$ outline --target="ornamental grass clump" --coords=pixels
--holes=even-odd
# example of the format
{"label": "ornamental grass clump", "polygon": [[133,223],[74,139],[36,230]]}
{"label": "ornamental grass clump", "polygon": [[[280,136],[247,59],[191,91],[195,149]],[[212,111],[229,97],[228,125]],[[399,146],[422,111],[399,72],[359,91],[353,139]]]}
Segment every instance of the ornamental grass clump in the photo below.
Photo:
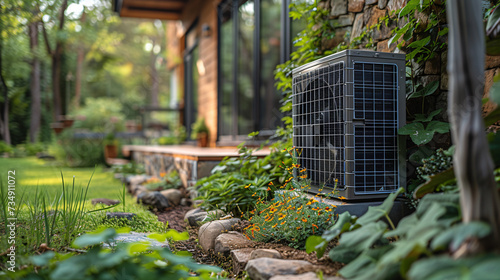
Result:
{"label": "ornamental grass clump", "polygon": [[[247,237],[257,241],[282,243],[295,248],[304,248],[306,240],[308,236],[322,233],[333,224],[335,219],[334,212],[334,206],[321,202],[318,195],[308,198],[304,192],[310,188],[307,178],[305,169],[300,169],[299,165],[295,163],[291,167],[287,168],[290,176],[274,195],[274,199],[268,202],[265,198],[259,197],[257,201],[255,210],[249,212],[249,220],[252,224],[245,228]],[[298,173],[297,177],[292,176],[294,168]]]}

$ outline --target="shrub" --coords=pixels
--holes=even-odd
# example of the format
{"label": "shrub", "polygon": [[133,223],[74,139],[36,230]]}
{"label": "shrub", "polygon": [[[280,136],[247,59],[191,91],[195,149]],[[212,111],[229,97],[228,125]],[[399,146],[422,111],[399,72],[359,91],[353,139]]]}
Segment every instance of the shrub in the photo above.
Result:
{"label": "shrub", "polygon": [[[199,199],[203,200],[202,207],[210,209],[221,209],[232,213],[237,216],[253,209],[257,198],[262,197],[277,190],[275,186],[277,186],[285,182],[287,175],[284,171],[287,166],[291,166],[292,162],[292,151],[278,148],[281,143],[273,145],[272,151],[269,155],[263,158],[258,158],[252,155],[253,150],[240,145],[239,150],[240,158],[227,158],[222,161],[212,170],[212,175],[198,181],[195,187],[199,187],[198,191],[200,195]],[[270,194],[269,198],[273,198]]]}
{"label": "shrub", "polygon": [[267,242],[271,241],[285,244],[297,248],[304,248],[307,237],[314,234],[320,234],[333,224],[334,216],[334,208],[336,207],[321,202],[315,197],[309,199],[300,191],[278,191],[273,201],[266,201],[259,198],[256,209],[249,213],[256,215],[248,219],[253,223],[246,228],[247,236],[253,238],[258,241]]}
{"label": "shrub", "polygon": [[0,153],[11,153],[13,150],[13,148],[4,141],[0,141]]}
{"label": "shrub", "polygon": [[159,174],[163,177],[160,179],[154,177],[146,181],[145,187],[150,190],[155,190],[176,189],[182,187],[182,182],[177,170],[174,170],[170,172],[165,174]]}

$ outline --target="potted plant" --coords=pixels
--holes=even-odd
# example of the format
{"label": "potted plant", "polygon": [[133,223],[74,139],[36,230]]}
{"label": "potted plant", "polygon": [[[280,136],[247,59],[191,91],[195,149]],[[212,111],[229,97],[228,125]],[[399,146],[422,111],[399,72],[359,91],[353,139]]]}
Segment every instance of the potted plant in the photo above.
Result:
{"label": "potted plant", "polygon": [[115,138],[114,133],[108,133],[104,139],[103,143],[104,145],[104,152],[105,160],[109,159],[110,158],[117,158],[118,156],[118,140]]}
{"label": "potted plant", "polygon": [[191,135],[191,139],[199,141],[197,142],[199,147],[206,147],[208,146],[209,134],[209,130],[205,122],[205,118],[198,118],[196,122],[192,124],[191,129],[192,127]]}

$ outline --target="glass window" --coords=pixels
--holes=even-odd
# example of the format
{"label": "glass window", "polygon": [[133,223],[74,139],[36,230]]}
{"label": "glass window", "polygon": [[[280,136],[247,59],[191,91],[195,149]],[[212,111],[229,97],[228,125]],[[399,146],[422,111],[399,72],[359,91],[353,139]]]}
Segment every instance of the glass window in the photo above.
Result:
{"label": "glass window", "polygon": [[254,95],[254,82],[253,78],[254,60],[253,54],[255,23],[254,1],[247,1],[239,7],[238,12],[238,51],[238,90],[238,134],[245,135],[254,131],[255,131],[253,111]]}
{"label": "glass window", "polygon": [[226,0],[221,2],[218,12],[219,26],[219,131],[220,139],[236,139],[254,131],[272,131],[281,123],[281,112],[279,111],[281,94],[275,87],[274,71],[281,59],[288,58],[291,47],[290,33],[291,26],[288,14],[283,16],[283,12],[288,10],[289,0]]}

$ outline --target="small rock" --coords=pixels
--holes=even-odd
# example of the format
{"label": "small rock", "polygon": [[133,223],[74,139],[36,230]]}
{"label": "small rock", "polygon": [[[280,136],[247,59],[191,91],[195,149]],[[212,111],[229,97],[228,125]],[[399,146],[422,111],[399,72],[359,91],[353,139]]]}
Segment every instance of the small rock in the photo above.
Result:
{"label": "small rock", "polygon": [[120,203],[120,201],[119,200],[115,200],[103,198],[96,198],[91,200],[92,205],[95,205],[99,203],[104,205],[109,206],[115,205]]}
{"label": "small rock", "polygon": [[234,231],[229,231],[231,232],[221,234],[216,237],[214,247],[214,253],[229,254],[230,250],[247,247],[251,246],[253,242],[249,240],[246,236],[241,233]]}
{"label": "small rock", "polygon": [[106,214],[106,218],[109,219],[120,219],[125,218],[129,220],[132,220],[132,218],[138,215],[134,213],[116,212],[107,212]]}
{"label": "small rock", "polygon": [[233,262],[233,270],[236,276],[237,275],[243,271],[247,263],[250,259],[250,255],[255,250],[252,248],[243,248],[245,249],[232,250],[230,251],[230,255]]}
{"label": "small rock", "polygon": [[246,271],[251,279],[256,280],[267,280],[276,275],[292,275],[297,274],[298,270],[306,266],[310,266],[312,264],[308,262],[300,260],[287,260],[268,258],[257,258],[259,259],[249,260],[245,268]]}
{"label": "small rock", "polygon": [[193,204],[191,199],[189,198],[182,198],[180,202],[180,205],[183,206],[191,206]]}
{"label": "small rock", "polygon": [[379,9],[383,9],[387,6],[388,0],[379,0],[378,3],[378,7]]}
{"label": "small rock", "polygon": [[379,1],[377,0],[367,0],[365,1],[366,5],[370,5],[375,4]]}
{"label": "small rock", "polygon": [[[131,232],[129,233],[119,234],[115,237],[113,242],[110,243],[111,247],[115,247],[118,243],[127,243],[144,242],[148,242],[150,248],[154,248],[157,249],[162,248],[166,248],[170,249],[169,245],[166,241],[162,243],[150,238],[148,238],[146,233],[143,233]],[[104,243],[103,246],[105,248],[109,248],[110,246],[106,243]]]}
{"label": "small rock", "polygon": [[[269,280],[319,280],[320,278],[313,272],[302,273],[304,274],[294,275],[280,275],[274,276]],[[344,279],[340,277],[330,276],[323,276],[323,280],[342,280]]]}
{"label": "small rock", "polygon": [[164,196],[159,192],[151,192],[145,191],[140,193],[137,197],[137,203],[147,205],[153,208],[162,209],[166,208],[170,206],[169,202],[165,196]]}
{"label": "small rock", "polygon": [[171,204],[175,206],[180,204],[180,202],[182,198],[182,194],[180,190],[176,189],[168,189],[160,192],[169,202]]}
{"label": "small rock", "polygon": [[130,185],[129,190],[130,193],[137,197],[140,193],[148,191],[148,190],[145,186],[141,185]]}
{"label": "small rock", "polygon": [[347,13],[347,0],[332,0],[331,3],[331,10],[330,15],[334,17],[338,17],[339,16]]}
{"label": "small rock", "polygon": [[45,160],[55,160],[55,157],[51,155],[41,152],[40,152],[36,154],[37,158]]}
{"label": "small rock", "polygon": [[142,175],[134,175],[132,176],[128,176],[127,179],[126,178],[128,184],[133,185],[139,185],[146,181],[148,178],[148,176]]}
{"label": "small rock", "polygon": [[351,12],[360,12],[363,10],[365,2],[365,0],[352,0],[348,1],[348,11]]}
{"label": "small rock", "polygon": [[276,250],[272,249],[257,249],[253,251],[250,257],[250,259],[265,258],[263,257],[267,258],[282,259],[282,257],[280,253]]}
{"label": "small rock", "polygon": [[197,208],[187,212],[183,220],[187,220],[190,226],[196,227],[203,223],[205,221],[210,217],[213,217],[215,221],[216,220],[220,218],[224,213],[222,210],[215,210],[207,212],[203,211],[201,208]]}
{"label": "small rock", "polygon": [[200,227],[198,236],[199,240],[199,243],[204,250],[207,251],[210,249],[214,249],[215,245],[215,239],[222,233],[231,230],[233,225],[234,225],[241,220],[237,218],[225,220],[220,220],[209,222],[204,224]]}
{"label": "small rock", "polygon": [[361,13],[356,15],[351,34],[350,41],[351,42],[356,38],[360,36],[364,27],[363,23],[363,14]]}

